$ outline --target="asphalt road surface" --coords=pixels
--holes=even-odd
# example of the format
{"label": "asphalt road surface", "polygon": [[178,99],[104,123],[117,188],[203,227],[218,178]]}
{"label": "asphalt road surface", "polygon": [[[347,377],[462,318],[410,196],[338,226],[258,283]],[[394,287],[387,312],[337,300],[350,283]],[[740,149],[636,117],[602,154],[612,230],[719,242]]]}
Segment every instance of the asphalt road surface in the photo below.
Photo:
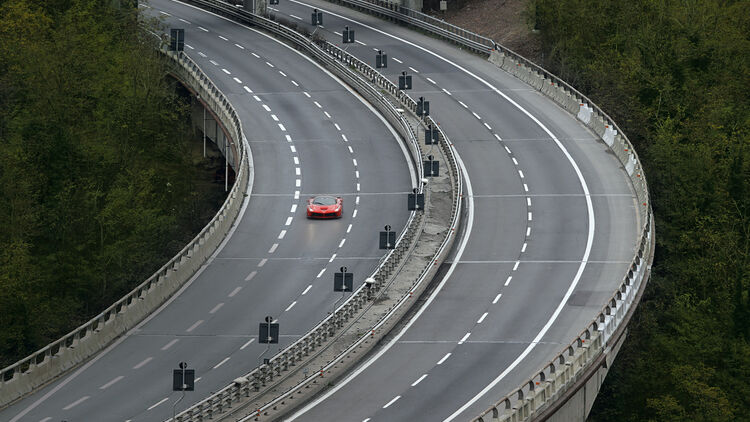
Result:
{"label": "asphalt road surface", "polygon": [[[152,2],[151,14],[162,16],[168,26],[186,28],[186,51],[227,96],[239,114],[253,155],[255,178],[251,196],[231,238],[189,286],[165,308],[93,362],[0,412],[1,421],[162,421],[172,416],[173,405],[181,394],[171,392],[172,372],[182,360],[197,372],[196,390],[187,394],[179,409],[202,399],[258,365],[266,346],[257,343],[258,325],[268,314],[279,320],[282,340],[262,356],[268,357],[296,339],[324,318],[341,294],[333,292],[333,272],[346,265],[359,285],[375,269],[383,252],[378,249],[378,230],[387,223],[399,232],[407,221],[406,195],[413,183],[404,151],[389,128],[363,102],[325,72],[289,48],[261,34],[184,5],[164,0]],[[344,196],[344,217],[334,220],[306,220],[306,199],[321,192]]]}

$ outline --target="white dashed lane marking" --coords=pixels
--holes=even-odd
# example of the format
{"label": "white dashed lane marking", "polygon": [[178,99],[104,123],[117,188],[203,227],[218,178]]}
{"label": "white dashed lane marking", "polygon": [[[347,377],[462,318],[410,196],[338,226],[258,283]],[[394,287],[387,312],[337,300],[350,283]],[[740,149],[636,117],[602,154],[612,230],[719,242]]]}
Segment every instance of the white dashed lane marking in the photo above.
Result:
{"label": "white dashed lane marking", "polygon": [[[269,260],[265,258],[259,262],[258,267],[263,267],[266,263]],[[289,223],[290,225],[291,223],[291,218],[290,216]]]}
{"label": "white dashed lane marking", "polygon": [[224,68],[222,68],[222,71],[228,75],[231,75],[231,72]]}
{"label": "white dashed lane marking", "polygon": [[320,278],[326,270],[326,268],[323,268],[318,274],[316,277],[316,278]]}
{"label": "white dashed lane marking", "polygon": [[526,251],[527,245],[527,243],[524,243],[522,246],[521,253],[522,251],[522,253]]}
{"label": "white dashed lane marking", "polygon": [[90,396],[83,396],[83,397],[69,404],[62,409],[64,410],[69,410],[77,405],[90,398]]}
{"label": "white dashed lane marking", "polygon": [[255,339],[253,338],[252,338],[240,347],[240,350],[243,350],[252,343],[253,343]]}
{"label": "white dashed lane marking", "polygon": [[287,226],[291,225],[293,218],[294,217],[288,217],[285,224]]}
{"label": "white dashed lane marking", "polygon": [[312,287],[312,285],[308,285],[304,291],[303,290],[302,295],[305,295]]}
{"label": "white dashed lane marking", "polygon": [[223,302],[220,302],[209,311],[210,314],[213,314],[217,312],[224,304]]}
{"label": "white dashed lane marking", "polygon": [[117,382],[124,378],[124,376],[118,376],[103,385],[98,388],[101,390],[103,390],[111,386]]}
{"label": "white dashed lane marking", "polygon": [[210,63],[216,66],[218,66],[218,63],[217,62],[213,60],[209,60]]}
{"label": "white dashed lane marking", "polygon": [[402,397],[400,395],[393,398],[393,399],[383,406],[384,409],[389,407],[390,406]]}
{"label": "white dashed lane marking", "polygon": [[279,245],[278,243],[274,243],[270,248],[268,252],[270,254],[275,252]]}
{"label": "white dashed lane marking", "polygon": [[234,297],[242,288],[241,286],[237,286],[233,291],[228,294],[228,297]]}
{"label": "white dashed lane marking", "polygon": [[245,279],[245,281],[249,281],[257,275],[257,271],[252,271],[252,272],[248,274],[248,275]]}
{"label": "white dashed lane marking", "polygon": [[281,230],[281,231],[277,238],[279,239],[279,240],[284,238],[287,232],[286,230]]}
{"label": "white dashed lane marking", "polygon": [[436,363],[438,364],[436,365],[441,365],[443,363],[450,357],[452,353],[448,353]]}
{"label": "white dashed lane marking", "polygon": [[184,19],[180,18],[179,17],[179,21],[180,21],[187,24],[191,24],[192,23]]}
{"label": "white dashed lane marking", "polygon": [[510,283],[512,279],[512,276],[509,276],[506,280],[504,284],[504,286],[508,286]]}
{"label": "white dashed lane marking", "polygon": [[139,363],[135,365],[132,369],[138,369],[144,366],[150,362],[152,359],[153,361],[153,357],[148,357]]}
{"label": "white dashed lane marking", "polygon": [[285,309],[285,312],[287,312],[294,307],[294,305],[298,302],[294,301]]}
{"label": "white dashed lane marking", "polygon": [[416,69],[412,67],[409,67],[409,69],[413,71],[414,73],[418,73],[420,72]]}
{"label": "white dashed lane marking", "polygon": [[503,294],[498,294],[495,298],[492,303],[495,304],[498,302],[502,295]]}
{"label": "white dashed lane marking", "polygon": [[162,351],[164,351],[168,349],[173,346],[173,345],[179,341],[178,339],[173,339],[161,348]]}
{"label": "white dashed lane marking", "polygon": [[471,334],[471,332],[469,332],[464,335],[464,337],[457,343],[460,345],[464,343],[468,338]]}
{"label": "white dashed lane marking", "polygon": [[213,367],[213,369],[217,369],[229,360],[230,360],[230,357],[227,357]]}
{"label": "white dashed lane marking", "polygon": [[200,26],[198,28],[203,31],[205,32],[209,32],[210,31]]}
{"label": "white dashed lane marking", "polygon": [[222,36],[218,36],[219,38],[225,41],[228,41],[228,39]]}
{"label": "white dashed lane marking", "polygon": [[169,397],[165,397],[165,398],[156,403],[151,406],[147,408],[147,410],[151,410],[155,408],[166,401],[170,400],[169,399]]}
{"label": "white dashed lane marking", "polygon": [[398,63],[401,64],[404,62],[394,57],[392,59]]}
{"label": "white dashed lane marking", "polygon": [[419,378],[416,381],[410,385],[413,387],[414,387],[420,383],[422,381],[428,376],[428,374],[424,374]]}
{"label": "white dashed lane marking", "polygon": [[486,312],[478,319],[477,324],[478,324],[482,323],[485,318],[487,317],[488,313],[489,312]]}
{"label": "white dashed lane marking", "polygon": [[196,328],[202,323],[205,321],[201,320],[198,320],[185,331],[187,332],[191,332]]}
{"label": "white dashed lane marking", "polygon": [[239,48],[244,50],[245,49],[242,45],[235,43],[234,45]]}

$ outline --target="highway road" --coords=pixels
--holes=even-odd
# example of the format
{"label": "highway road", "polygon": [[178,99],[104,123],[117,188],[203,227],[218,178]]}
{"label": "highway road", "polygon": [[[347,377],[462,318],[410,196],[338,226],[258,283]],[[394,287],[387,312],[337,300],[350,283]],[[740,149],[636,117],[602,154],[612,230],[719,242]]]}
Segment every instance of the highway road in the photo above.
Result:
{"label": "highway road", "polygon": [[434,292],[405,327],[394,332],[385,345],[349,376],[294,416],[300,421],[349,421],[468,420],[530,377],[565,346],[590,322],[621,281],[633,256],[637,234],[636,198],[623,168],[601,140],[553,102],[515,78],[498,70],[486,60],[434,39],[379,19],[322,1],[282,0],[273,12],[306,27],[313,6],[323,11],[324,26],[317,31],[330,41],[341,44],[340,32],[346,25],[355,30],[357,43],[348,45],[348,51],[373,64],[376,49],[389,54],[389,67],[383,71],[394,79],[404,70],[414,76],[413,98],[423,96],[431,102],[431,113],[455,145],[465,167],[469,208],[465,233]]}
{"label": "highway road", "polygon": [[[279,320],[282,340],[263,356],[268,357],[306,332],[327,314],[340,294],[332,292],[332,277],[341,265],[349,267],[358,285],[374,270],[383,254],[377,247],[377,231],[386,223],[399,232],[408,218],[405,199],[415,180],[404,151],[394,133],[372,109],[326,72],[290,48],[266,36],[201,11],[168,0],[153,1],[148,13],[162,17],[167,25],[186,29],[186,52],[229,98],[239,115],[253,155],[255,177],[252,192],[229,239],[183,291],[148,320],[84,366],[0,412],[1,421],[162,421],[172,416],[172,408],[180,394],[171,392],[171,371],[183,360],[196,371],[196,388],[180,404],[180,409],[205,397],[256,366],[267,346],[257,344],[258,324],[268,314]],[[307,197],[323,192],[344,196],[345,215],[339,220],[311,221],[304,218]]]}

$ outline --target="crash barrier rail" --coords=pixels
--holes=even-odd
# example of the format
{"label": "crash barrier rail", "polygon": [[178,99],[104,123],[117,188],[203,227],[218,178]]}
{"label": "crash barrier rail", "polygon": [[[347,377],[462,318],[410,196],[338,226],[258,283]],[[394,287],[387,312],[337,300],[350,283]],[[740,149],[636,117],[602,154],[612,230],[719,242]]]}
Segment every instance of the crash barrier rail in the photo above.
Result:
{"label": "crash barrier rail", "polygon": [[348,5],[375,15],[385,16],[430,32],[475,51],[480,51],[476,43],[492,47],[485,51],[491,62],[540,91],[564,108],[592,130],[605,142],[623,166],[634,189],[638,202],[637,211],[641,225],[633,259],[622,281],[599,313],[575,339],[531,378],[476,417],[473,421],[483,421],[488,417],[505,422],[527,420],[552,403],[579,378],[602,353],[608,353],[609,349],[618,338],[611,338],[622,321],[627,321],[639,291],[644,288],[650,274],[655,236],[647,183],[640,160],[630,141],[614,120],[586,96],[555,75],[511,50],[500,45],[489,39],[464,30],[456,30],[429,16],[391,3],[378,0],[327,0],[336,3]]}
{"label": "crash barrier rail", "polygon": [[90,320],[59,339],[0,371],[0,408],[5,406],[51,381],[90,358],[136,325],[160,306],[185,284],[214,252],[232,226],[244,200],[244,193],[252,177],[252,160],[238,116],[227,98],[188,56],[181,52],[169,52],[161,45],[159,50],[168,58],[174,73],[195,92],[199,94],[202,101],[217,117],[232,139],[241,141],[235,143],[240,155],[240,162],[236,180],[221,208],[204,228],[177,254],[150,277],[112,305]]}
{"label": "crash barrier rail", "polygon": [[430,33],[451,41],[475,52],[487,54],[496,47],[495,42],[489,38],[449,23],[445,21],[412,9],[402,6],[397,2],[378,0],[326,0],[331,2],[362,10],[380,16],[407,23]]}
{"label": "crash barrier rail", "polygon": [[[345,302],[303,336],[272,357],[267,362],[235,380],[209,397],[181,412],[175,419],[181,422],[203,420],[229,412],[245,398],[283,379],[282,373],[289,372],[318,355],[338,338],[347,326],[353,324],[387,287],[388,280],[397,274],[422,229],[425,218],[424,213],[412,212],[404,229],[400,234],[394,249],[389,252],[370,276],[374,280],[373,284],[364,283],[348,297]],[[417,135],[400,110],[386,98],[380,90],[386,91],[394,96],[402,106],[416,114],[417,103],[370,66],[343,50],[321,39],[314,40],[279,23],[216,0],[183,0],[188,3],[212,12],[265,30],[292,43],[334,72],[378,108],[409,143],[410,154],[419,172],[418,189],[422,192],[422,151],[417,140]],[[404,310],[409,299],[423,290],[429,282],[428,276],[444,258],[453,240],[460,219],[462,184],[458,165],[452,145],[443,132],[430,117],[422,119],[423,124],[431,124],[439,130],[439,147],[448,160],[447,169],[451,174],[452,198],[450,225],[434,256],[429,260],[407,293],[369,330],[321,369],[321,373],[329,371],[340,358],[375,336],[385,334],[384,326],[390,317]],[[316,378],[317,371],[257,410],[261,414],[301,389]]]}

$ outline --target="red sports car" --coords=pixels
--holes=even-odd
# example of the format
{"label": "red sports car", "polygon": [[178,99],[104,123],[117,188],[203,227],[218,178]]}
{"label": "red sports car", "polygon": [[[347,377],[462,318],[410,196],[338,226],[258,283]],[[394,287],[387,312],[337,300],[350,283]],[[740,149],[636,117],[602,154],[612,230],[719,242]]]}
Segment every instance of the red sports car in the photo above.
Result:
{"label": "red sports car", "polygon": [[308,218],[340,218],[343,213],[343,198],[326,195],[308,198],[307,215]]}

